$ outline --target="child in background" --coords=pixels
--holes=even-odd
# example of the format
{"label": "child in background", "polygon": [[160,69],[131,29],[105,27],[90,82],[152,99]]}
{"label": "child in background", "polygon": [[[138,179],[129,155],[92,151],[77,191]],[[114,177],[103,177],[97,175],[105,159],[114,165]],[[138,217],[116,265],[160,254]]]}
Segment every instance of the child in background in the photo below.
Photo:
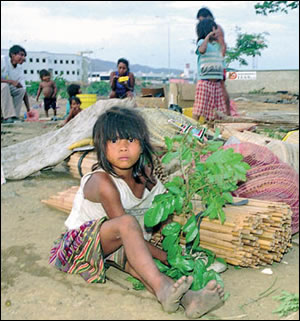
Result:
{"label": "child in background", "polygon": [[135,79],[133,74],[129,70],[129,63],[126,59],[122,58],[120,58],[117,63],[117,65],[118,71],[110,73],[110,83],[112,91],[111,92],[109,96],[109,98],[121,98],[132,97],[134,96],[133,91],[134,91]]}
{"label": "child in background", "polygon": [[64,121],[62,126],[63,126],[76,116],[78,113],[82,111],[80,107],[81,103],[80,99],[78,97],[74,96],[69,99],[70,103],[70,111],[68,116]]}
{"label": "child in background", "polygon": [[[224,31],[221,26],[217,23],[216,37],[221,46],[221,49],[223,57],[225,56],[226,52],[226,45],[225,40]],[[224,67],[223,74],[223,79],[221,82],[223,93],[225,99],[227,115],[231,114],[230,98],[225,85],[226,75],[226,70]],[[204,7],[200,9],[199,10],[197,14],[197,18],[200,22],[201,21],[205,19],[210,19],[214,21],[215,21],[214,17],[210,10]]]}
{"label": "child in background", "polygon": [[56,115],[56,100],[57,88],[55,83],[51,78],[50,72],[44,69],[40,71],[40,76],[41,82],[40,82],[37,94],[36,101],[38,102],[39,97],[41,93],[43,93],[44,99],[44,108],[46,116],[47,117],[49,117],[48,112],[49,109],[52,108],[54,113],[54,118]]}
{"label": "child in background", "polygon": [[223,78],[223,72],[224,66],[223,57],[221,51],[221,46],[218,40],[216,30],[217,32],[217,25],[212,19],[204,19],[199,22],[196,29],[198,38],[196,53],[198,57],[197,60],[198,78],[193,109],[193,118],[198,121],[201,116],[207,121],[213,120],[216,118],[215,111],[217,110],[225,114],[227,109],[225,99],[223,94],[221,82]]}
{"label": "child in background", "polygon": [[150,207],[155,196],[166,191],[164,186],[153,174],[152,148],[148,130],[145,121],[136,110],[117,107],[113,107],[100,115],[93,128],[93,140],[97,157],[97,162],[92,168],[92,172],[86,174],[82,177],[80,187],[75,197],[72,210],[65,223],[67,230],[57,241],[51,252],[49,263],[58,269],[68,273],[79,273],[88,283],[105,283],[106,267],[105,263],[109,256],[121,248],[124,253],[125,258],[123,262],[124,270],[140,280],[150,292],[154,294],[166,312],[175,312],[181,303],[184,306],[188,317],[197,317],[206,313],[222,301],[224,294],[223,289],[213,280],[209,282],[205,288],[199,291],[193,291],[189,290],[193,280],[192,276],[184,276],[176,282],[159,271],[154,261],[153,257],[168,265],[166,253],[144,239],[142,227],[134,216],[127,213],[133,209],[146,209]]}
{"label": "child in background", "polygon": [[70,98],[77,95],[77,94],[81,94],[81,92],[80,85],[76,84],[72,84],[67,87],[67,92],[69,96],[69,98],[66,104],[66,114],[64,115],[64,119],[67,118],[70,112]]}

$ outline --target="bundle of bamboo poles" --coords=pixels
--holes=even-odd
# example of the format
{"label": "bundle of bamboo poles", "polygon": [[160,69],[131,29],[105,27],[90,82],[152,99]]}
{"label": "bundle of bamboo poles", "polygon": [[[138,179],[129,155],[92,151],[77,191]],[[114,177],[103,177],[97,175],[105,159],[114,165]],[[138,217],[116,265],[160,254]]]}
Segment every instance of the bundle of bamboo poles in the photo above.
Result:
{"label": "bundle of bamboo poles", "polygon": [[[202,221],[200,225],[200,246],[214,252],[217,256],[225,259],[227,263],[245,267],[256,267],[259,265],[266,265],[274,262],[280,262],[284,254],[291,245],[291,220],[292,212],[289,205],[283,203],[252,199],[248,199],[248,204],[240,206],[228,205],[224,208],[226,220],[223,225],[217,220],[209,220],[206,216]],[[43,203],[66,213],[70,213],[72,207],[72,203],[79,186],[74,186],[51,197],[47,200],[42,200]],[[162,237],[158,232],[152,236],[152,242],[161,245]],[[195,213],[200,212],[202,210],[200,201],[194,201]],[[181,216],[176,216],[172,219],[184,225],[184,218]],[[185,246],[185,239],[181,235],[180,240],[181,245]],[[233,197],[235,202],[245,200],[244,198]]]}
{"label": "bundle of bamboo poles", "polygon": [[53,208],[57,209],[61,211],[69,214],[72,208],[73,201],[77,192],[79,188],[79,186],[72,186],[72,187],[64,191],[60,192],[55,195],[51,196],[48,200],[41,200],[41,202]]}
{"label": "bundle of bamboo poles", "polygon": [[87,153],[85,152],[76,152],[71,155],[68,162],[67,163],[71,175],[76,178],[81,178],[80,174],[80,170],[82,174],[83,175],[91,171],[92,166],[97,162],[97,157],[95,152],[93,151],[88,151]]}
{"label": "bundle of bamboo poles", "polygon": [[[247,205],[240,206],[228,205],[224,208],[226,219],[225,223],[222,225],[219,220],[209,220],[206,216],[202,221],[200,225],[200,246],[214,252],[217,256],[225,259],[227,263],[247,267],[256,267],[260,265],[272,264],[274,261],[280,262],[284,254],[291,245],[291,220],[292,212],[289,205],[282,203],[249,199]],[[154,243],[161,242],[161,235],[157,233],[152,238]],[[173,217],[174,221],[184,224],[185,220],[182,216]],[[181,245],[185,246],[185,239],[181,236],[180,241]],[[242,198],[234,198],[235,201],[245,200]]]}

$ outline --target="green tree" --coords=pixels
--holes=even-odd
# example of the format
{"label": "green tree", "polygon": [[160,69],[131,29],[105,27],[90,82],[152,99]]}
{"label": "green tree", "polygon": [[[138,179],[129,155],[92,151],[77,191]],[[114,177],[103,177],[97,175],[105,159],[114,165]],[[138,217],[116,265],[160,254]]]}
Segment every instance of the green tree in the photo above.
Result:
{"label": "green tree", "polygon": [[254,9],[255,7],[256,14],[261,14],[266,16],[269,14],[277,12],[283,12],[287,14],[288,10],[292,10],[298,8],[299,6],[299,1],[263,1],[262,3],[260,2],[256,4],[255,3]]}
{"label": "green tree", "polygon": [[261,56],[261,50],[268,47],[265,37],[269,33],[265,32],[256,34],[252,34],[242,33],[240,28],[236,26],[237,37],[235,46],[227,48],[225,58],[225,62],[227,66],[234,61],[238,61],[240,65],[248,65],[248,63],[243,56],[249,57],[249,56],[253,58],[258,55]]}

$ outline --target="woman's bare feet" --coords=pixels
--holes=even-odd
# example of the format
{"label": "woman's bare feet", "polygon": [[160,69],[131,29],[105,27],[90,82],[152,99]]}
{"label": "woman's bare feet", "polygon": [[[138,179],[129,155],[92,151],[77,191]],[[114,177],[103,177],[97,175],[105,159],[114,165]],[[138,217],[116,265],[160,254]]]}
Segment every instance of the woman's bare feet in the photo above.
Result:
{"label": "woman's bare feet", "polygon": [[185,313],[187,317],[193,319],[198,318],[207,313],[213,309],[221,303],[224,297],[224,290],[215,280],[211,280],[206,286],[206,287],[198,291],[187,291],[182,298],[181,303],[185,309]]}
{"label": "woman's bare feet", "polygon": [[184,294],[188,291],[193,281],[193,277],[191,276],[186,277],[185,275],[178,280],[174,283],[170,280],[167,281],[164,287],[162,287],[156,295],[164,310],[165,311],[169,313],[175,312],[178,308],[179,306],[180,300]]}

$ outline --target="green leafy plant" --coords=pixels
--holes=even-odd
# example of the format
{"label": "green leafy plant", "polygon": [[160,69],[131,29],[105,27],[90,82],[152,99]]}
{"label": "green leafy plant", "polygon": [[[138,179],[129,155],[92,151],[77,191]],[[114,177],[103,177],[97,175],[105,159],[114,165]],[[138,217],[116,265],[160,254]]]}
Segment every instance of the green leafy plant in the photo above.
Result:
{"label": "green leafy plant", "polygon": [[279,314],[280,317],[285,316],[286,316],[292,312],[295,312],[299,310],[299,295],[297,294],[290,293],[286,291],[282,290],[281,295],[275,296],[272,298],[274,299],[281,302],[280,306],[275,310],[272,312]]}
{"label": "green leafy plant", "polygon": [[[160,271],[175,279],[179,278],[183,275],[193,275],[194,279],[191,289],[198,290],[204,287],[213,278],[223,286],[221,278],[215,271],[207,269],[215,259],[215,253],[199,246],[200,239],[199,226],[202,218],[206,216],[212,219],[219,219],[223,224],[226,219],[223,207],[226,203],[233,203],[231,192],[237,189],[237,182],[246,180],[246,171],[251,167],[246,163],[242,161],[243,156],[232,149],[220,149],[224,142],[213,140],[209,141],[204,145],[200,146],[199,142],[190,132],[185,135],[178,135],[173,138],[165,137],[167,152],[162,159],[162,163],[168,163],[175,158],[179,160],[181,171],[181,176],[176,176],[164,185],[168,192],[155,196],[151,208],[145,213],[144,222],[147,227],[154,227],[166,221],[169,217],[173,216],[173,221],[165,226],[161,231],[164,238],[162,244],[163,249],[167,252],[167,259],[170,267],[165,265],[158,261],[156,263]],[[195,215],[192,202],[197,194],[200,198],[204,210]],[[185,238],[185,249],[180,244],[181,238]],[[200,155],[207,155],[205,161],[201,160]],[[217,132],[214,138],[218,138]]]}

